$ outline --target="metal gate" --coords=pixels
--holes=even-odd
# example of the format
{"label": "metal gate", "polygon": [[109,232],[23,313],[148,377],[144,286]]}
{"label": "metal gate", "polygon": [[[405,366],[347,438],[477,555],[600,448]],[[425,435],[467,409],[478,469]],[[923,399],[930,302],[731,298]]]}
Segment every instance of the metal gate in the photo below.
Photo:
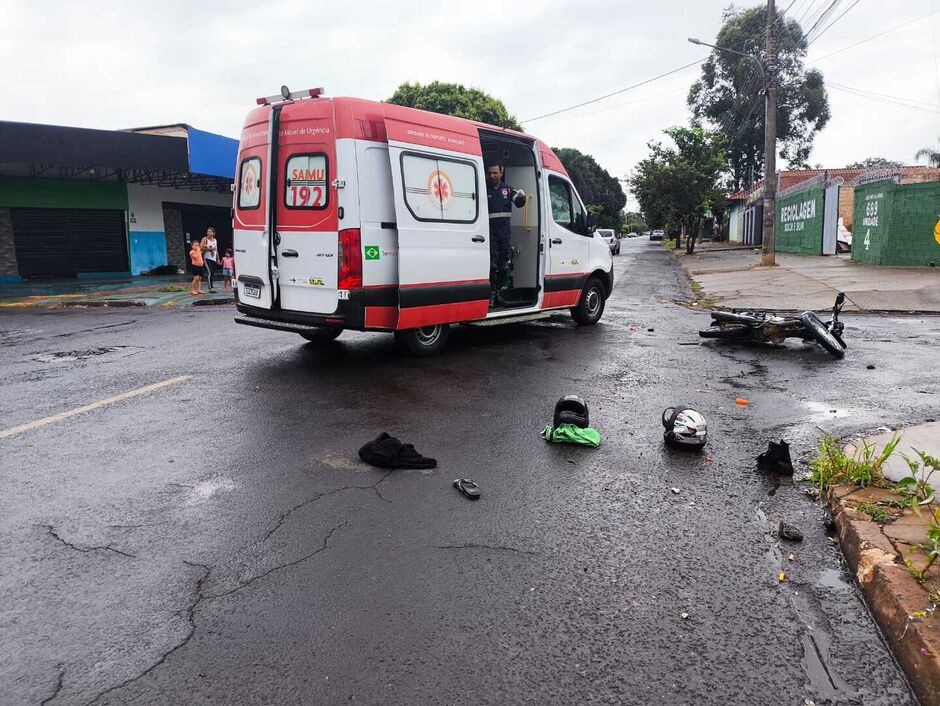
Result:
{"label": "metal gate", "polygon": [[834,255],[837,251],[838,224],[839,214],[838,208],[839,204],[840,187],[843,182],[842,177],[837,177],[826,184],[824,198],[824,208],[822,250],[822,255]]}
{"label": "metal gate", "polygon": [[10,208],[19,275],[26,277],[73,277],[80,273],[109,272],[125,272],[129,271],[124,212],[119,210]]}

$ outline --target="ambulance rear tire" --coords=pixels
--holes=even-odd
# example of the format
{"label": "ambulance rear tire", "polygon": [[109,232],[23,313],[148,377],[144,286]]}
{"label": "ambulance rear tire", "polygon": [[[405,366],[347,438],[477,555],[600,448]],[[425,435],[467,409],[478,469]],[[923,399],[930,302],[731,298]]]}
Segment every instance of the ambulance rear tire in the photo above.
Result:
{"label": "ambulance rear tire", "polygon": [[343,329],[334,327],[323,327],[315,331],[305,332],[301,332],[299,335],[306,340],[312,342],[325,342],[334,340],[342,333]]}
{"label": "ambulance rear tire", "polygon": [[450,324],[438,324],[432,326],[396,331],[394,335],[397,343],[412,355],[419,356],[428,356],[437,354],[444,349],[450,332]]}
{"label": "ambulance rear tire", "polygon": [[596,278],[591,277],[583,288],[578,304],[570,310],[572,317],[577,324],[585,326],[596,324],[604,312],[606,296],[603,284]]}

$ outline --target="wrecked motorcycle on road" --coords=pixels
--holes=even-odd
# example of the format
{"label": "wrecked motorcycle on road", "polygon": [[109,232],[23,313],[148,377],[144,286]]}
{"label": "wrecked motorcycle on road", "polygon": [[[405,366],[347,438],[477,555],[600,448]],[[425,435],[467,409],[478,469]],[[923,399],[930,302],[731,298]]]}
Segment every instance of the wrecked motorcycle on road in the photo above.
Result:
{"label": "wrecked motorcycle on road", "polygon": [[797,316],[783,316],[767,311],[712,312],[712,325],[699,332],[700,337],[745,343],[769,343],[778,344],[787,338],[797,338],[818,343],[836,358],[842,358],[847,345],[842,338],[844,324],[839,321],[839,314],[844,304],[845,296],[841,291],[837,296],[832,311],[832,318],[824,323],[813,311],[806,311]]}

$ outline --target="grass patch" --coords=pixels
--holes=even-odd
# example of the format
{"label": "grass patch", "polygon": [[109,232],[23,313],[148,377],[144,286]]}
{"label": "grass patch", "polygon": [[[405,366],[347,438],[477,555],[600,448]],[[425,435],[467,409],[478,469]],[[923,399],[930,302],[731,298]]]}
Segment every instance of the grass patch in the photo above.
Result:
{"label": "grass patch", "polygon": [[164,285],[159,288],[157,292],[166,293],[173,293],[187,291],[189,287],[182,285]]}
{"label": "grass patch", "polygon": [[875,503],[864,503],[856,506],[855,509],[870,516],[873,521],[880,524],[884,524],[892,522],[898,518]]}
{"label": "grass patch", "polygon": [[692,290],[696,295],[700,295],[703,291],[703,287],[702,284],[694,280],[690,280],[690,285]]}
{"label": "grass patch", "polygon": [[895,433],[879,454],[874,445],[864,441],[851,457],[846,453],[838,437],[824,432],[817,458],[810,463],[811,474],[810,479],[823,492],[831,486],[846,485],[862,488],[874,486],[885,487],[889,485],[882,472],[883,465],[894,452],[902,437]]}

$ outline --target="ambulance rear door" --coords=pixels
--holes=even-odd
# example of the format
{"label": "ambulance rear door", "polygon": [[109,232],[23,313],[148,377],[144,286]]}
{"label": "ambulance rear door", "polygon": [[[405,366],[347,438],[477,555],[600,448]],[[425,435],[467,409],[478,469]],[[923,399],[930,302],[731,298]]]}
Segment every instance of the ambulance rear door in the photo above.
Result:
{"label": "ambulance rear door", "polygon": [[276,138],[272,151],[277,153],[276,169],[271,175],[271,198],[276,209],[274,225],[274,249],[277,272],[277,290],[279,306],[284,310],[321,314],[332,314],[338,309],[338,291],[339,247],[337,195],[332,183],[336,173],[336,158],[333,107],[329,100],[303,100],[283,105],[277,120]]}
{"label": "ambulance rear door", "polygon": [[236,189],[234,204],[233,238],[236,279],[240,301],[247,305],[268,309],[272,308],[273,296],[270,273],[270,237],[267,229],[269,150],[270,109],[258,109],[251,114],[245,125],[240,139]]}
{"label": "ambulance rear door", "polygon": [[398,235],[399,301],[398,329],[405,329],[484,318],[489,308],[489,236],[487,207],[481,196],[485,193],[482,155],[458,152],[389,139],[389,148]]}

